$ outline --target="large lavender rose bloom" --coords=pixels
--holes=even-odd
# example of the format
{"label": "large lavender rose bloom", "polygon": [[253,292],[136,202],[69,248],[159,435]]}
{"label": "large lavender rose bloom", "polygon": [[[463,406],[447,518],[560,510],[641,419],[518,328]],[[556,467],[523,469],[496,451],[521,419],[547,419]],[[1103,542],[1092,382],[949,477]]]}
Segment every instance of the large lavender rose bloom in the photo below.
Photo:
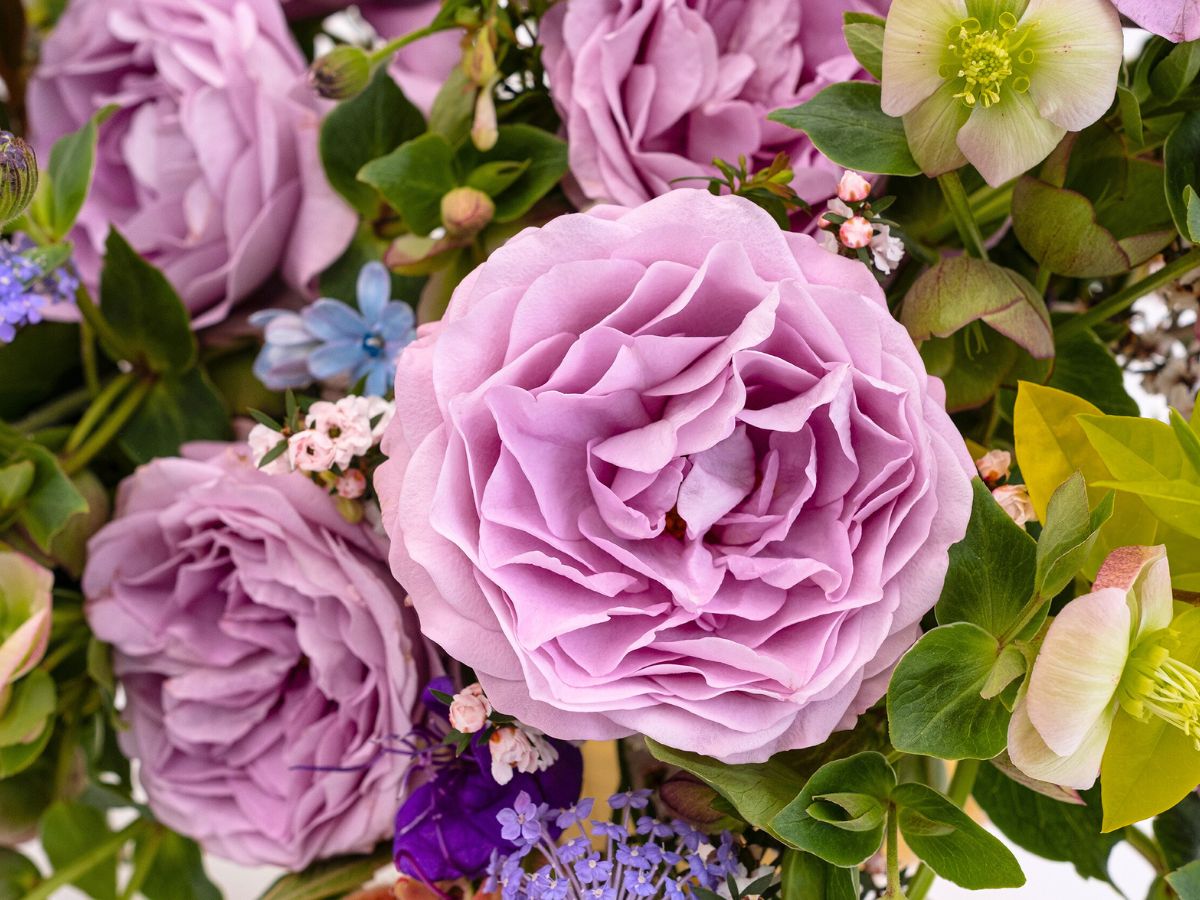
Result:
{"label": "large lavender rose bloom", "polygon": [[257,470],[241,445],[193,445],[182,459],[160,459],[141,468],[120,488],[115,519],[92,539],[84,583],[89,623],[99,638],[114,645],[114,666],[128,697],[121,745],[140,765],[140,777],[156,817],[215,853],[242,863],[302,868],[317,858],[367,850],[390,835],[410,758],[383,752],[389,741],[408,735],[431,661],[411,613],[387,570],[381,541],[369,527],[348,525],[323,490],[299,475],[267,475]]}
{"label": "large lavender rose bloom", "polygon": [[763,164],[781,150],[790,153],[796,173],[795,188],[810,203],[832,197],[839,173],[800,132],[766,120],[768,112],[805,101],[829,84],[857,77],[861,70],[841,36],[844,11],[886,12],[888,0],[595,0],[557,4],[544,19],[540,37],[552,96],[562,116],[570,146],[571,171],[580,192],[589,200],[634,205],[671,189],[673,179],[714,174],[713,157],[736,161],[740,154]]}
{"label": "large lavender rose bloom", "polygon": [[742,199],[680,189],[630,211],[609,207],[564,217],[512,239],[460,285],[442,324],[429,326],[399,359],[396,415],[383,440],[387,461],[377,478],[395,573],[411,592],[425,633],[476,672],[495,707],[559,738],[611,738],[639,731],[665,744],[731,761],[761,760],[780,750],[818,744],[880,698],[893,665],[919,634],[919,621],[939,597],[951,545],[963,537],[970,512],[972,462],[944,407],[943,385],[928,375],[906,331],[889,316],[882,292],[865,266],[823,251],[810,237],[782,232],[767,213]]}
{"label": "large lavender rose bloom", "polygon": [[1143,28],[1177,43],[1200,39],[1200,0],[1114,0],[1117,9]]}
{"label": "large lavender rose bloom", "polygon": [[95,284],[108,227],[115,224],[138,251],[162,269],[182,295],[198,327],[216,323],[279,268],[299,288],[338,257],[354,231],[353,214],[328,187],[317,156],[319,109],[305,83],[306,67],[276,0],[73,0],[43,47],[39,66],[30,85],[29,110],[34,141],[43,158],[53,140],[82,126],[93,113],[110,102],[121,108],[102,129],[93,191],[80,216],[75,259],[86,281]]}

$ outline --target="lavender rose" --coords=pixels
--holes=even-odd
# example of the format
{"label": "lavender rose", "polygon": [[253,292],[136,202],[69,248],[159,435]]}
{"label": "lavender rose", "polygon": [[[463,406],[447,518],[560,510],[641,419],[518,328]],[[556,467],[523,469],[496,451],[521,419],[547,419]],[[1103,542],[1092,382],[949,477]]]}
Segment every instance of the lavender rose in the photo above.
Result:
{"label": "lavender rose", "polygon": [[82,212],[77,232],[75,260],[86,281],[96,284],[100,256],[110,223],[120,229],[137,250],[161,268],[181,293],[198,326],[214,325],[280,267],[292,285],[301,287],[338,257],[353,233],[354,216],[327,185],[317,155],[318,107],[305,83],[306,67],[276,0],[74,0],[44,45],[30,89],[29,108],[35,145],[43,155],[53,140],[80,127],[96,110],[111,102],[121,109],[102,129],[93,191]]}
{"label": "lavender rose", "polygon": [[1114,0],[1117,9],[1143,28],[1177,43],[1200,39],[1200,0]]}
{"label": "lavender rose", "polygon": [[833,196],[840,171],[822,157],[803,134],[765,119],[768,112],[807,100],[828,84],[853,78],[862,71],[841,36],[844,11],[885,12],[888,0],[597,0],[556,5],[545,17],[540,35],[552,96],[562,116],[570,146],[571,171],[581,193],[589,200],[634,205],[671,189],[672,179],[714,174],[713,157],[735,160],[743,154],[764,164],[780,150],[790,153],[796,174],[795,189],[807,201],[816,203]]}
{"label": "lavender rose", "polygon": [[115,520],[93,538],[83,582],[90,624],[98,636],[114,646],[114,666],[128,696],[122,749],[141,763],[140,777],[156,816],[216,854],[247,864],[271,864],[299,870],[317,858],[367,850],[390,834],[410,758],[383,752],[382,743],[408,734],[432,661],[383,559],[382,543],[369,527],[348,525],[324,491],[302,476],[259,473],[241,445],[191,445],[183,459],[160,459],[139,469],[120,489]]}
{"label": "lavender rose", "polygon": [[495,707],[557,738],[604,739],[640,732],[668,745],[733,761],[763,760],[776,751],[819,743],[881,697],[892,666],[919,634],[919,621],[939,597],[951,545],[963,537],[970,512],[973,465],[945,409],[942,383],[929,377],[907,333],[888,313],[881,290],[864,265],[825,252],[810,237],[783,233],[766,212],[739,198],[680,189],[630,211],[609,207],[567,216],[516,237],[461,283],[441,324],[430,325],[399,359],[396,414],[382,442],[389,459],[376,477],[396,575],[410,590],[426,634],[475,671]]}

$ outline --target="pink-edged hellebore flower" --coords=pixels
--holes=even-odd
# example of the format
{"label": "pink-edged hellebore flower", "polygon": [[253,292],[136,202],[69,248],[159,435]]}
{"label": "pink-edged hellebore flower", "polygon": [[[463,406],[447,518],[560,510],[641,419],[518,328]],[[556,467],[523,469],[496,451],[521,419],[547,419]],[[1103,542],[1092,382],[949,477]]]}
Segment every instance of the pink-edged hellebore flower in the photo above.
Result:
{"label": "pink-edged hellebore flower", "polygon": [[27,674],[40,662],[45,653],[50,634],[51,622],[53,577],[51,572],[22,554],[14,552],[0,552],[0,712],[4,708],[8,690],[13,682]]}
{"label": "pink-edged hellebore flower", "polygon": [[1009,729],[1009,752],[1013,763],[1030,777],[1068,787],[1086,790],[1095,783],[1114,720],[1121,710],[1143,721],[1157,716],[1193,738],[1200,749],[1200,673],[1171,657],[1173,598],[1165,547],[1123,547],[1112,552],[1102,567],[1091,592],[1070,602],[1052,622],[1032,670],[1025,694],[1018,700]]}
{"label": "pink-edged hellebore flower", "polygon": [[1124,45],[1119,17],[1108,0],[895,0],[888,15],[883,52],[882,109],[891,116],[902,117],[912,154],[925,173],[934,177],[972,163],[992,187],[1001,185],[1041,162],[1069,131],[1079,131],[1096,122],[1109,108],[1115,94]]}

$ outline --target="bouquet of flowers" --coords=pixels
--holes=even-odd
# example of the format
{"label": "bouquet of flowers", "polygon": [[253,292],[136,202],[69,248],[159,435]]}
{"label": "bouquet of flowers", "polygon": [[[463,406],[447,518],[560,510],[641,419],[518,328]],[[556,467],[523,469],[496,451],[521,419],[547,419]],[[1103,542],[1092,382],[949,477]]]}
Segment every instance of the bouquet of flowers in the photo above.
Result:
{"label": "bouquet of flowers", "polygon": [[1154,868],[1154,900],[1200,899],[1200,270],[1200,5],[1194,0],[362,0],[0,0],[0,898],[210,899],[213,860],[276,868],[265,900],[360,898],[926,900],[936,882],[1047,895],[1019,866],[1013,846],[1107,881],[1112,850],[1125,842]]}

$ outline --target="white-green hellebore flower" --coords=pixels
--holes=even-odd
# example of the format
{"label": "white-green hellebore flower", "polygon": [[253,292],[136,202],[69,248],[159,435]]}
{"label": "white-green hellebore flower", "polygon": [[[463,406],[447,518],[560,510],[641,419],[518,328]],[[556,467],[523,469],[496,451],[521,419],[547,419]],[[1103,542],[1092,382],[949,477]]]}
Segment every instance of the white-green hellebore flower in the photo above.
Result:
{"label": "white-green hellebore flower", "polygon": [[1069,131],[1081,131],[1101,118],[1113,102],[1124,49],[1119,16],[1109,0],[894,0],[887,21],[883,48],[882,107],[886,114],[902,118],[914,158],[928,176],[940,175],[971,162],[992,186],[1000,185],[1025,172],[1044,159]]}
{"label": "white-green hellebore flower", "polygon": [[1158,717],[1192,737],[1200,750],[1200,673],[1171,657],[1173,605],[1170,571],[1164,547],[1124,547],[1112,552],[1102,567],[1091,592],[1072,601],[1053,619],[1031,673],[1025,694],[1017,702],[1009,728],[1009,753],[1013,763],[1024,773],[1036,779],[1076,789],[1090,788],[1096,781],[1114,720],[1121,709],[1140,721]]}
{"label": "white-green hellebore flower", "polygon": [[20,553],[0,551],[0,713],[5,708],[12,684],[33,669],[41,660],[46,650],[51,628],[53,576],[51,572]]}

